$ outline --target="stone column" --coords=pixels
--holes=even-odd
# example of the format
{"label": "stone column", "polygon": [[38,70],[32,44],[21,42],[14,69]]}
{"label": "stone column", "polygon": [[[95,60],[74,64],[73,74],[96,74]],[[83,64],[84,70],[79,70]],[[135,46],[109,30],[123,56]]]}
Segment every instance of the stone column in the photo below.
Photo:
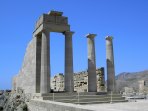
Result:
{"label": "stone column", "polygon": [[95,51],[95,47],[94,36],[95,38],[96,34],[89,34],[87,35],[86,35],[88,43],[88,92],[97,92],[97,85],[96,70],[96,64]]}
{"label": "stone column", "polygon": [[107,91],[110,92],[112,91],[115,92],[115,87],[116,89],[115,84],[115,74],[114,61],[113,46],[113,40],[112,42],[113,38],[111,36],[107,36],[106,39],[106,55],[107,69]]}
{"label": "stone column", "polygon": [[66,31],[65,33],[64,31],[65,37],[65,91],[68,92],[73,92],[74,91],[74,87],[73,74],[73,53],[72,40],[72,36],[74,32]]}
{"label": "stone column", "polygon": [[50,64],[49,64],[50,62],[49,51],[50,53],[49,49],[49,45],[50,47],[49,42],[49,32],[45,30],[43,30],[42,33],[41,48],[41,75],[40,88],[40,92],[41,94],[45,94],[50,92]]}

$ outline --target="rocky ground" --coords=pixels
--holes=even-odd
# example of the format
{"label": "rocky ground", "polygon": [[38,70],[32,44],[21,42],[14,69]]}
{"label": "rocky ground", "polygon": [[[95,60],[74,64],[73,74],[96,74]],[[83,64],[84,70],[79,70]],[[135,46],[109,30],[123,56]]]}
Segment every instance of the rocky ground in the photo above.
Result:
{"label": "rocky ground", "polygon": [[7,90],[5,91],[0,91],[0,111],[27,111],[27,104],[25,103],[29,102],[29,100],[23,92],[23,90],[13,91]]}

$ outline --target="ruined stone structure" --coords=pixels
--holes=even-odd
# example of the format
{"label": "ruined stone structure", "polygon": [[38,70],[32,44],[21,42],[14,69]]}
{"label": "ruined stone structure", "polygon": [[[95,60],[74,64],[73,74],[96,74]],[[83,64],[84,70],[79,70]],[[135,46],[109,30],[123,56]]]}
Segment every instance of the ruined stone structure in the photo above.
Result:
{"label": "ruined stone structure", "polygon": [[97,77],[97,90],[98,92],[102,92],[106,91],[105,80],[105,71],[103,67],[100,67],[102,68],[98,68],[96,71]]}
{"label": "ruined stone structure", "polygon": [[[73,76],[74,72],[73,71],[73,52],[72,35],[75,33],[70,30],[70,26],[68,23],[68,18],[64,16],[62,12],[52,11],[51,11],[47,14],[43,14],[43,15],[39,17],[38,21],[36,23],[35,28],[32,39],[27,47],[22,67],[19,72],[13,79],[13,88],[15,91],[18,87],[23,89],[25,93],[29,93],[33,94],[36,93],[45,94],[51,92],[50,79],[50,46],[50,34],[51,32],[55,32],[62,33],[65,37],[65,65],[64,80],[61,75],[60,75],[54,78],[60,80],[55,84],[61,84],[57,87],[56,91],[63,90],[66,92],[73,92],[75,86],[75,90],[78,90],[79,88],[78,84],[85,87],[83,91],[93,92],[97,92],[97,90],[101,92],[104,91],[105,86],[104,85],[105,82],[104,77],[104,69],[100,69],[96,71],[95,45],[95,43],[94,39],[96,35],[97,34],[90,34],[86,35],[88,44],[88,70],[86,74],[81,74],[84,76],[77,74]],[[113,48],[112,37],[107,36],[106,41],[107,49],[107,74],[108,79],[107,81],[108,91],[114,91],[115,83],[115,72],[114,67]],[[82,76],[82,83],[79,79],[79,77],[81,78]],[[58,82],[60,81],[61,83]],[[88,84],[88,89],[87,87]]]}
{"label": "ruined stone structure", "polygon": [[106,55],[107,69],[107,91],[110,92],[112,91],[115,92],[116,87],[115,84],[116,86],[115,79],[115,74],[114,61],[113,46],[113,40],[112,42],[113,38],[114,37],[108,36],[106,38]]}
{"label": "ruined stone structure", "polygon": [[58,73],[60,74],[56,74],[52,79],[51,77],[51,89],[54,91],[64,91],[64,77],[63,73]]}
{"label": "ruined stone structure", "polygon": [[124,87],[124,90],[123,95],[128,96],[133,95],[134,91],[135,92],[133,88],[128,87]]}
{"label": "ruined stone structure", "polygon": [[[95,43],[94,38],[96,34],[87,34],[88,50],[88,70],[81,72],[77,74],[74,74],[73,69],[73,51],[72,36],[74,32],[70,31],[70,26],[68,23],[68,18],[64,16],[62,12],[51,11],[47,14],[40,16],[36,24],[32,39],[27,47],[22,67],[17,75],[13,79],[13,90],[18,91],[20,88],[23,93],[24,97],[27,97],[27,107],[29,111],[45,111],[49,110],[56,111],[60,110],[61,111],[92,111],[77,106],[72,104],[92,104],[120,102],[125,102],[125,98],[120,95],[111,95],[106,92],[105,83],[104,68],[96,69],[95,47]],[[62,33],[65,37],[65,70],[64,75],[60,74],[56,75],[52,80],[50,77],[50,71],[51,73],[50,64],[50,32],[55,32]],[[114,82],[115,78],[113,58],[112,42],[110,37],[106,38],[107,44],[107,67],[109,91],[115,89],[111,87],[114,86]],[[22,104],[23,102],[21,98],[22,103],[19,108],[19,110],[24,110],[26,104]],[[55,91],[64,91],[59,93],[53,93],[51,88]],[[13,102],[12,106],[16,104]],[[20,98],[21,95],[17,96]],[[71,104],[66,104],[68,103],[73,103]],[[17,100],[16,103],[17,105]],[[23,105],[23,109],[22,106]]]}
{"label": "ruined stone structure", "polygon": [[14,76],[14,84],[16,84],[16,86],[14,88],[22,87],[25,91],[25,93],[42,93],[42,94],[51,92],[50,91],[50,49],[49,45],[50,41],[50,32],[54,32],[63,33],[65,37],[65,91],[70,92],[72,92],[74,88],[73,81],[73,57],[72,38],[72,34],[75,33],[70,30],[70,26],[68,23],[68,18],[61,15],[63,14],[62,12],[52,11],[47,14],[43,14],[36,23],[35,31],[33,33],[33,37],[27,48],[26,53],[24,59],[23,65],[19,73],[15,78]]}
{"label": "ruined stone structure", "polygon": [[[88,92],[88,71],[81,71],[83,72],[74,73],[73,77],[74,79],[74,91],[79,92]],[[52,79],[51,77],[51,89],[54,91],[64,91],[64,75],[62,73],[58,73],[60,74],[56,74]],[[97,88],[97,92],[105,92],[105,80],[104,73],[104,69],[102,66],[101,68],[97,68],[96,71],[96,75],[97,83],[96,81]]]}
{"label": "ruined stone structure", "polygon": [[139,83],[139,93],[148,93],[148,80],[140,80]]}

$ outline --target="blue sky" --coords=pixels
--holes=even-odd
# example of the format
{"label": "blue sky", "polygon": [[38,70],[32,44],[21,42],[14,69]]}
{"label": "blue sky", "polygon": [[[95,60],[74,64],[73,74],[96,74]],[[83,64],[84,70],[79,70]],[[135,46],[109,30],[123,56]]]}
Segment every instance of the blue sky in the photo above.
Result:
{"label": "blue sky", "polygon": [[[74,64],[74,71],[77,72],[87,69],[87,41],[85,35],[88,33],[94,33],[98,35],[95,39],[96,53],[96,61],[97,67],[106,67],[105,36],[110,35],[114,37],[114,49],[115,63],[116,75],[122,72],[133,72],[140,71],[148,69],[148,50],[147,52],[148,44],[148,0],[50,0],[46,1],[40,0],[0,0],[0,36],[1,40],[0,45],[0,89],[6,89],[11,88],[11,81],[13,76],[17,74],[22,65],[23,60],[25,52],[27,45],[32,38],[32,33],[34,29],[35,22],[42,13],[46,13],[51,10],[63,11],[65,16],[69,17],[69,23],[71,26],[71,30],[75,32],[73,36],[73,42]],[[64,72],[64,35],[55,33],[51,33],[51,71],[52,75],[60,72]]]}

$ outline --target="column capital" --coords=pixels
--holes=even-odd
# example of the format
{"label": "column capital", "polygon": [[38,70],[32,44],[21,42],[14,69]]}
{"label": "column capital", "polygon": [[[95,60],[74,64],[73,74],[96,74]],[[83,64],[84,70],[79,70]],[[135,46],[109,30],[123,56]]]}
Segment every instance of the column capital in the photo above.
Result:
{"label": "column capital", "polygon": [[111,36],[106,36],[105,39],[107,40],[111,40],[109,41],[113,40],[113,37]]}
{"label": "column capital", "polygon": [[44,33],[48,34],[50,32],[48,30],[44,29],[42,30],[38,33],[33,36],[36,37],[43,35],[41,34]]}
{"label": "column capital", "polygon": [[65,35],[71,35],[71,36],[75,33],[72,31],[66,31],[62,33]]}
{"label": "column capital", "polygon": [[91,34],[89,33],[85,36],[88,38],[93,38],[98,35],[96,34]]}

